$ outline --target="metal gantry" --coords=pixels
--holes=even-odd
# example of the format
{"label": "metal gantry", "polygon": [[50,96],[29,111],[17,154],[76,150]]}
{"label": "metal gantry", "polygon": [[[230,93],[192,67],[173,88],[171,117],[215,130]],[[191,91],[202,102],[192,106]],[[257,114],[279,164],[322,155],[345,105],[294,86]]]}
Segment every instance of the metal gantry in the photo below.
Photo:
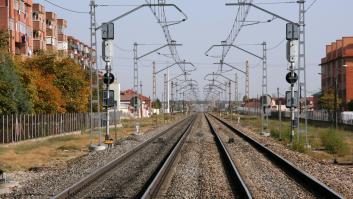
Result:
{"label": "metal gantry", "polygon": [[90,69],[89,67],[90,73],[90,137],[91,135],[90,142],[91,146],[92,144],[92,137],[94,132],[96,132],[94,123],[98,121],[98,127],[97,127],[99,135],[99,141],[98,145],[101,145],[101,131],[100,129],[101,125],[100,102],[99,79],[99,69],[97,65],[97,36],[96,31],[97,27],[96,14],[96,5],[95,0],[91,0],[90,3],[90,40],[91,50],[92,50],[91,54]]}
{"label": "metal gantry", "polygon": [[[305,147],[310,147],[308,140],[308,136],[307,134],[308,129],[307,124],[308,126],[307,119],[307,101],[306,72],[306,56],[305,35],[305,0],[298,0],[299,8],[299,50],[298,71],[298,92],[297,90],[299,107],[299,112],[297,120],[298,124],[298,135],[299,135],[304,132],[305,136]],[[300,118],[304,118],[304,125],[303,128],[300,124]],[[300,105],[302,104],[304,105],[304,109],[302,110]],[[303,91],[303,96],[302,94]]]}

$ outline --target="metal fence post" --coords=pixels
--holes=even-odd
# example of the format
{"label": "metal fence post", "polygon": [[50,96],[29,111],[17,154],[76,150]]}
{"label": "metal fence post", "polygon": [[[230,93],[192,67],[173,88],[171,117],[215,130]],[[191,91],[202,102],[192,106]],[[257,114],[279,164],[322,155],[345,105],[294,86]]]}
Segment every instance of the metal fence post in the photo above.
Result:
{"label": "metal fence post", "polygon": [[4,119],[4,115],[2,115],[2,136],[3,140],[2,138],[3,142],[4,145],[5,142],[5,135],[4,126],[5,128]]}

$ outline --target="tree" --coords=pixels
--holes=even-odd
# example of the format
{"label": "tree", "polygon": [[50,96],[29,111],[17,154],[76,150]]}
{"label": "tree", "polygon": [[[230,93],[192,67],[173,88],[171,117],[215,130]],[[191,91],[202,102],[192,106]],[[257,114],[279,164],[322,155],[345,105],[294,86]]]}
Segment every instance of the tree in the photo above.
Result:
{"label": "tree", "polygon": [[82,70],[81,66],[75,63],[72,59],[67,58],[56,62],[55,71],[56,76],[55,85],[60,89],[62,93],[66,93],[63,95],[63,99],[65,102],[65,108],[67,112],[83,112],[87,111],[88,106],[89,102],[89,97],[90,93],[88,75],[87,71]]}
{"label": "tree", "polygon": [[156,109],[160,109],[161,107],[161,103],[159,99],[157,98],[156,100],[152,102],[152,108]]}
{"label": "tree", "polygon": [[22,75],[24,81],[31,96],[31,100],[34,105],[36,113],[73,112],[84,112],[88,110],[89,88],[89,82],[87,72],[85,71],[77,64],[69,58],[59,59],[53,54],[43,54],[30,58],[21,63]]}
{"label": "tree", "polygon": [[29,113],[33,112],[32,111],[32,104],[30,103],[28,94],[22,82],[18,72],[10,54],[4,50],[0,50],[0,100],[1,108],[0,113],[3,114]]}
{"label": "tree", "polygon": [[7,49],[9,45],[9,34],[7,30],[0,30],[0,49],[7,50]]}
{"label": "tree", "polygon": [[347,104],[347,108],[349,111],[353,111],[353,100],[352,100],[348,103]]}
{"label": "tree", "polygon": [[[334,110],[335,108],[335,91],[333,89],[329,89],[325,91],[321,97],[320,96],[319,103],[320,107],[330,112]],[[337,95],[336,100],[337,98],[337,107],[340,107],[341,101]]]}

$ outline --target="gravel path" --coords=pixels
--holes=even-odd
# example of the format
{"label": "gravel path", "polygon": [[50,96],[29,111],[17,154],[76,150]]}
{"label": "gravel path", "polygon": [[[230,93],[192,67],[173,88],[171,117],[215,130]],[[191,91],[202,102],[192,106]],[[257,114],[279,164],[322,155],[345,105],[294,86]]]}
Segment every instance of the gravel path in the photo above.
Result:
{"label": "gravel path", "polygon": [[223,166],[222,161],[213,136],[210,131],[205,118],[203,115],[199,114],[197,121],[194,126],[192,131],[181,150],[180,154],[173,166],[173,170],[166,179],[163,186],[158,194],[158,198],[235,198]]}
{"label": "gravel path", "polygon": [[109,150],[89,153],[73,160],[69,161],[65,167],[59,168],[54,168],[38,172],[19,172],[8,174],[8,177],[20,183],[19,187],[15,188],[11,194],[0,195],[0,198],[48,198],[61,191],[79,180],[98,168],[104,165],[140,144],[146,140],[158,134],[173,124],[163,126],[145,133],[145,134],[137,136],[132,135],[120,141],[114,148]]}
{"label": "gravel path", "polygon": [[238,136],[229,130],[218,121],[212,118],[211,120],[223,142],[227,142],[230,138],[234,138],[234,142],[226,144],[232,158],[254,198],[317,198],[309,192],[305,188],[294,181],[288,175],[275,165],[268,160],[262,153],[260,153],[248,143]]}

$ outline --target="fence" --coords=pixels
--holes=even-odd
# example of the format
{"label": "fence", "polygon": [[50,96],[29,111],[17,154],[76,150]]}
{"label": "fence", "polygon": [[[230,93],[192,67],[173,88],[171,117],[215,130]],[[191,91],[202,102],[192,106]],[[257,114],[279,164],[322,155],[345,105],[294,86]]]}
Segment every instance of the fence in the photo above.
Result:
{"label": "fence", "polygon": [[[334,118],[333,114],[335,113],[330,113],[326,111],[308,111],[307,114],[307,119],[311,121],[330,122],[334,122]],[[338,124],[353,126],[353,112],[342,112],[337,114],[338,118]],[[261,114],[260,109],[254,108],[239,107],[238,106],[237,111],[248,115],[259,115]],[[278,111],[274,111],[269,109],[267,109],[267,113],[270,117],[277,118],[278,118]],[[291,114],[289,111],[282,111],[282,117],[285,118],[290,118]],[[296,114],[298,114],[297,111]]]}
{"label": "fence", "polygon": [[[26,140],[39,138],[43,137],[50,136],[79,131],[90,128],[90,113],[67,113],[63,114],[52,114],[30,115],[26,114],[18,115],[4,115],[0,116],[0,144],[17,142]],[[110,112],[110,117],[109,124],[112,125],[116,122],[120,121],[120,112]],[[98,120],[97,117],[93,117],[94,119],[92,123],[95,128],[102,126],[104,122]],[[102,118],[104,118],[104,113],[102,113]],[[97,113],[94,113],[95,116],[98,116]]]}

